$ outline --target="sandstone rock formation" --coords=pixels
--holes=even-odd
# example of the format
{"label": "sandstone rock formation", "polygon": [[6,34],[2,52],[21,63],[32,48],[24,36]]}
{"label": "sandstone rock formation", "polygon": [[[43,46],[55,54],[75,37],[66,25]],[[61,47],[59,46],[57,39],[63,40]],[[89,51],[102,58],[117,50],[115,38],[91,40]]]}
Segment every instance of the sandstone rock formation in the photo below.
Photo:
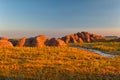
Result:
{"label": "sandstone rock formation", "polygon": [[70,41],[70,35],[66,35],[68,36],[62,37],[62,41],[63,39],[65,43],[69,43]]}
{"label": "sandstone rock formation", "polygon": [[46,36],[42,35],[35,37],[32,42],[32,46],[38,47],[42,47],[45,46],[45,43],[47,39],[46,40]]}
{"label": "sandstone rock formation", "polygon": [[13,47],[12,43],[7,40],[9,39],[5,38],[1,38],[0,41],[0,47]]}
{"label": "sandstone rock formation", "polygon": [[32,38],[27,38],[25,42],[24,46],[33,47],[33,42],[35,38],[36,37],[30,37]]}
{"label": "sandstone rock formation", "polygon": [[87,42],[91,42],[104,41],[105,39],[105,38],[99,35],[93,34],[91,34],[87,32],[82,32],[80,33],[79,31],[78,33],[65,36],[61,38],[61,39],[65,41],[65,43],[80,43]]}
{"label": "sandstone rock formation", "polygon": [[77,42],[79,43],[83,43],[84,42],[82,38],[78,38]]}
{"label": "sandstone rock formation", "polygon": [[17,46],[22,47],[25,45],[26,39],[25,37],[23,38],[18,42]]}
{"label": "sandstone rock formation", "polygon": [[63,40],[54,38],[52,38],[46,42],[46,45],[49,46],[66,46],[65,42]]}
{"label": "sandstone rock formation", "polygon": [[[80,43],[89,42],[93,42],[104,41],[105,39],[105,38],[99,35],[93,34],[86,32],[80,32],[73,34],[64,36],[64,37],[56,39],[56,38],[47,39],[46,36],[42,35],[36,36],[37,37],[25,38],[25,37],[19,40],[17,39],[18,40],[14,39],[9,39],[5,37],[0,38],[0,46],[4,46],[2,45],[9,46],[17,46],[22,47],[26,46],[31,47],[36,47],[51,46],[66,46],[66,43]],[[120,39],[116,39],[116,41],[120,41]]]}
{"label": "sandstone rock formation", "polygon": [[71,35],[67,35],[67,36],[60,38],[66,43],[77,43],[77,41],[75,41],[79,38],[77,36]]}
{"label": "sandstone rock formation", "polygon": [[37,36],[32,38],[23,38],[19,41],[17,46],[21,46],[20,47],[24,46],[37,47],[41,47],[45,46],[46,38],[47,37],[43,35],[39,35],[41,36]]}
{"label": "sandstone rock formation", "polygon": [[0,40],[8,40],[8,38],[6,37],[0,37]]}

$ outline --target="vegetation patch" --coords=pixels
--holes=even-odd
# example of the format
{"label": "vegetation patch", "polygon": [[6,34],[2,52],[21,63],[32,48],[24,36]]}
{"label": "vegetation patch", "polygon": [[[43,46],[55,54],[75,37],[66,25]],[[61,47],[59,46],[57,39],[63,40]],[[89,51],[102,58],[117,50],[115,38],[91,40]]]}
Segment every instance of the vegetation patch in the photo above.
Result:
{"label": "vegetation patch", "polygon": [[113,59],[109,58],[103,57],[99,55],[95,54],[91,52],[78,49],[74,48],[66,47],[45,47],[41,48],[33,47],[15,47],[7,48],[3,47],[5,48],[0,48],[0,79],[17,80],[40,80],[97,80],[99,79],[104,80],[111,80],[109,79],[119,80],[120,78],[120,57],[112,58]]}
{"label": "vegetation patch", "polygon": [[85,48],[89,48],[99,50],[103,52],[111,54],[115,54],[120,55],[120,42],[92,42],[94,43],[89,43],[75,44],[68,44],[71,46],[76,46]]}

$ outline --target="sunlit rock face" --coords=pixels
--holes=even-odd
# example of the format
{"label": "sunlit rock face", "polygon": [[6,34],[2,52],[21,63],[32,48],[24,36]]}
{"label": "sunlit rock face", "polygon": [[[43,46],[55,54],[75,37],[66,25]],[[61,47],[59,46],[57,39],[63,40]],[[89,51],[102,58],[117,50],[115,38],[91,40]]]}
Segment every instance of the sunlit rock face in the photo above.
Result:
{"label": "sunlit rock face", "polygon": [[13,45],[9,40],[8,42],[8,38],[2,37],[4,38],[0,38],[0,47],[13,47]]}
{"label": "sunlit rock face", "polygon": [[47,39],[46,40],[46,36],[42,35],[38,36],[34,38],[33,39],[32,44],[30,45],[37,47],[41,47],[45,46],[45,43]]}
{"label": "sunlit rock face", "polygon": [[22,47],[25,45],[26,39],[25,37],[21,39],[20,40],[17,45],[17,46]]}

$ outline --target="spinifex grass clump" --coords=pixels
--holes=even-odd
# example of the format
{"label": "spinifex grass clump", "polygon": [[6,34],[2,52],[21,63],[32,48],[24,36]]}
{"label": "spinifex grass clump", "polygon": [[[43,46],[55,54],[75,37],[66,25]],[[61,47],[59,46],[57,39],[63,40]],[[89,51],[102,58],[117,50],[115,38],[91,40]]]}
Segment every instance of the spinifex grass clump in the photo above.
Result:
{"label": "spinifex grass clump", "polygon": [[103,80],[108,79],[119,80],[120,78],[120,57],[112,58],[106,58],[91,52],[78,49],[74,48],[64,47],[65,48],[59,47],[45,47],[41,48],[33,47],[15,47],[11,48],[0,48],[0,79],[17,80],[24,80],[28,79],[37,80],[84,80],[95,80],[99,79]]}

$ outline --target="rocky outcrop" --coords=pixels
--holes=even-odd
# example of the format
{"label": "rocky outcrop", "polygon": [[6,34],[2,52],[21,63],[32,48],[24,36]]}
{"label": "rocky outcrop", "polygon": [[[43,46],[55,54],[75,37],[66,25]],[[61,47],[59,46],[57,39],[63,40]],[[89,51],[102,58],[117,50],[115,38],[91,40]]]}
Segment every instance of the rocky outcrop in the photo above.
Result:
{"label": "rocky outcrop", "polygon": [[99,36],[101,35],[91,34],[91,38],[94,38],[92,40],[94,41],[92,42],[97,41],[97,42],[100,41],[105,41],[105,37]]}
{"label": "rocky outcrop", "polygon": [[21,47],[25,46],[26,40],[25,36],[24,38],[23,38],[18,42],[17,46]]}
{"label": "rocky outcrop", "polygon": [[[1,46],[3,45],[7,46],[7,44],[10,46],[17,46],[22,47],[26,46],[31,47],[36,47],[51,46],[66,46],[67,43],[80,43],[89,42],[93,42],[104,41],[105,39],[105,38],[99,35],[93,34],[86,32],[80,32],[73,34],[64,36],[64,37],[56,39],[58,38],[55,38],[47,39],[45,35],[41,35],[34,37],[29,38],[25,38],[25,37],[21,39],[9,39],[5,37],[0,38],[0,42],[1,40],[0,44]],[[120,39],[115,40],[118,41],[120,41]]]}
{"label": "rocky outcrop", "polygon": [[23,47],[22,46],[36,47],[41,47],[45,46],[46,38],[47,37],[43,35],[39,35],[41,36],[37,36],[32,38],[23,38],[19,41],[17,46]]}
{"label": "rocky outcrop", "polygon": [[38,47],[42,47],[45,46],[45,43],[47,39],[46,40],[46,36],[42,35],[38,36],[34,38],[33,37],[32,46]]}
{"label": "rocky outcrop", "polygon": [[77,43],[83,43],[84,42],[82,38],[78,38]]}
{"label": "rocky outcrop", "polygon": [[70,41],[70,35],[66,35],[68,36],[62,37],[62,41],[63,39],[65,43],[69,43]]}
{"label": "rocky outcrop", "polygon": [[6,37],[0,37],[0,40],[8,40],[8,38]]}
{"label": "rocky outcrop", "polygon": [[5,38],[1,38],[0,41],[0,47],[13,47],[12,43],[7,40],[9,39]]}
{"label": "rocky outcrop", "polygon": [[66,42],[64,43],[78,43],[89,42],[93,42],[104,41],[105,39],[105,38],[99,35],[93,34],[91,34],[87,32],[80,32],[82,33],[79,32],[74,34],[68,35],[67,36],[60,38],[64,41]]}
{"label": "rocky outcrop", "polygon": [[66,46],[65,42],[63,40],[54,38],[49,39],[51,40],[47,40],[46,45],[49,46]]}
{"label": "rocky outcrop", "polygon": [[66,43],[77,43],[77,41],[75,41],[79,38],[78,37],[77,35],[73,36],[75,35],[67,35],[67,36],[60,38]]}
{"label": "rocky outcrop", "polygon": [[79,33],[79,31],[77,34],[79,38],[80,38],[85,42],[90,42],[90,34],[87,32],[83,32]]}

